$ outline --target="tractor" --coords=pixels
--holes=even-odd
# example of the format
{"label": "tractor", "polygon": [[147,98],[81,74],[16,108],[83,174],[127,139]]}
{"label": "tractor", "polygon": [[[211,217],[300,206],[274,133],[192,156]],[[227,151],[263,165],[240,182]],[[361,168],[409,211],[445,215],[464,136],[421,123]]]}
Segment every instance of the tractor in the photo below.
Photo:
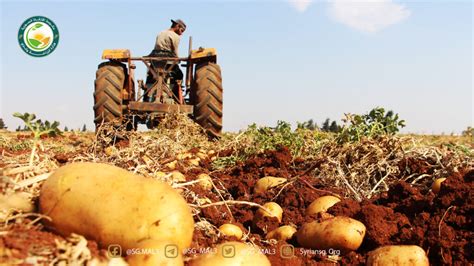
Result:
{"label": "tractor", "polygon": [[[204,129],[210,138],[219,138],[222,128],[223,106],[223,92],[221,70],[217,62],[217,54],[215,48],[206,48],[192,49],[192,37],[189,41],[189,52],[187,57],[180,58],[176,57],[155,57],[151,56],[133,57],[128,49],[103,50],[102,59],[107,61],[100,63],[96,73],[94,97],[94,110],[96,131],[103,122],[111,123],[115,126],[122,126],[129,130],[136,130],[138,124],[145,124],[150,129],[156,127],[168,112],[183,112],[187,114]],[[134,72],[136,68],[135,61],[142,61],[148,69],[146,81],[140,80],[135,81]],[[186,68],[183,84],[173,79],[172,70],[177,64]]]}

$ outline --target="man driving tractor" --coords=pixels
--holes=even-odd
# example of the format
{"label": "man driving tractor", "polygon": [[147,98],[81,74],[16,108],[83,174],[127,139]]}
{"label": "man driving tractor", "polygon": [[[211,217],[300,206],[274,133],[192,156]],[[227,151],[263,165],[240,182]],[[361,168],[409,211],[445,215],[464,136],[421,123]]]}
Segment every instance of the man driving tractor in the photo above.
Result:
{"label": "man driving tractor", "polygon": [[[181,37],[187,26],[181,19],[171,20],[172,24],[170,28],[158,34],[153,51],[148,56],[132,57],[129,49],[105,49],[102,54],[102,59],[107,61],[100,63],[96,72],[96,78],[94,82],[94,121],[97,129],[101,127],[103,123],[111,123],[115,126],[125,126],[127,130],[137,129],[138,124],[144,124],[151,129],[156,127],[163,119],[167,113],[178,112],[187,114],[198,124],[203,127],[211,138],[218,138],[222,130],[223,104],[223,93],[221,69],[217,62],[217,53],[215,48],[204,48],[192,49],[192,37],[189,38],[188,54],[183,57],[178,57],[178,49]],[[136,67],[134,62],[142,61],[148,70],[145,84],[141,79],[136,80],[134,75]],[[180,65],[186,68],[186,76],[180,69]]]}
{"label": "man driving tractor", "polygon": [[[152,57],[178,57],[178,49],[181,36],[186,29],[186,25],[183,20],[179,19],[171,20],[172,23],[170,28],[159,33],[156,39],[155,46],[149,56]],[[174,64],[171,69],[170,77],[174,82],[177,86],[173,89],[173,93],[178,96],[178,92],[181,88],[183,77],[183,73],[180,69],[178,64]],[[147,78],[147,83],[149,83],[153,78],[150,72]],[[157,62],[151,62],[156,68],[157,66]]]}

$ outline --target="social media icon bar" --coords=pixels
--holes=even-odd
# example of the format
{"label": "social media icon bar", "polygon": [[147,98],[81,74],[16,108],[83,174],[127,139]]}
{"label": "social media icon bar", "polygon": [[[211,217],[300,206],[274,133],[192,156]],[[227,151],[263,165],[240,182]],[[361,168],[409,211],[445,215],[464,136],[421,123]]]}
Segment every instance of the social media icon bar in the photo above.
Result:
{"label": "social media icon bar", "polygon": [[113,244],[109,245],[107,250],[108,250],[107,254],[109,258],[114,258],[121,257],[122,253],[122,249],[120,245],[116,244]]}
{"label": "social media icon bar", "polygon": [[173,244],[170,244],[165,246],[165,257],[170,258],[176,258],[178,256],[179,252],[178,246]]}
{"label": "social media icon bar", "polygon": [[233,245],[223,245],[222,248],[222,254],[224,258],[231,258],[235,257],[235,246]]}
{"label": "social media icon bar", "polygon": [[289,244],[285,244],[285,245],[280,246],[280,256],[283,258],[290,258],[294,257],[294,246]]}

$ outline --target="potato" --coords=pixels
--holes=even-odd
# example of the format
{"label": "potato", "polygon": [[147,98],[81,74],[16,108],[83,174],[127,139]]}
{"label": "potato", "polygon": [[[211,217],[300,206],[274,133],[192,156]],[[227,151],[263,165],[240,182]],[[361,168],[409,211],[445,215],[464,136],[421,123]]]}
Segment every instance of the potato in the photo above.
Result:
{"label": "potato", "polygon": [[236,225],[232,224],[224,224],[219,227],[219,231],[225,235],[228,236],[233,236],[240,240],[242,238],[243,234],[241,228]]}
{"label": "potato", "polygon": [[211,190],[213,187],[212,181],[211,177],[207,174],[206,173],[202,173],[197,176],[197,180],[199,180],[199,181],[198,185],[202,188],[206,190]]}
{"label": "potato", "polygon": [[318,198],[311,203],[306,210],[306,215],[311,215],[322,212],[325,212],[331,207],[337,203],[340,202],[340,199],[334,196],[327,195],[329,196],[323,196]]}
{"label": "potato", "polygon": [[106,147],[104,151],[107,156],[111,156],[117,153],[118,151],[118,149],[114,146],[109,146],[107,147]]}
{"label": "potato", "polygon": [[186,180],[186,179],[185,175],[180,172],[176,170],[171,172],[171,178],[173,182],[185,182]]}
{"label": "potato", "polygon": [[7,212],[11,209],[19,210],[23,212],[31,212],[34,210],[34,206],[31,200],[32,194],[25,192],[17,192],[10,194],[6,195],[0,194],[0,211]]}
{"label": "potato", "polygon": [[268,176],[266,177],[260,178],[257,182],[254,188],[254,193],[264,193],[271,188],[279,185],[286,182],[288,180],[285,178]]}
{"label": "potato", "polygon": [[181,160],[189,158],[193,157],[192,156],[192,154],[188,152],[184,152],[186,153],[181,153],[176,156],[177,161],[178,160]]}
{"label": "potato", "polygon": [[199,152],[195,155],[202,160],[204,160],[209,156],[204,152]]}
{"label": "potato", "polygon": [[268,212],[261,208],[258,209],[254,217],[254,223],[256,223],[264,217],[276,217],[280,223],[282,219],[283,210],[277,203],[273,202],[268,202],[263,205],[263,207],[267,209],[270,212]]}
{"label": "potato", "polygon": [[287,225],[285,225],[273,230],[267,234],[265,238],[268,240],[271,239],[275,239],[279,241],[285,241],[292,238],[293,236],[297,231],[297,229],[291,226]]}
{"label": "potato", "polygon": [[266,256],[262,254],[259,248],[239,242],[230,241],[232,242],[225,242],[217,246],[216,247],[216,252],[206,253],[198,257],[190,262],[189,266],[256,266],[254,265],[263,266],[271,266],[270,262]]}
{"label": "potato", "polygon": [[200,158],[192,158],[194,159],[189,159],[188,162],[189,165],[194,166],[199,166],[200,164]]}
{"label": "potato", "polygon": [[182,249],[189,247],[192,239],[194,223],[191,211],[183,197],[169,185],[158,180],[145,178],[114,166],[98,163],[72,163],[56,170],[44,183],[40,192],[39,204],[41,213],[51,217],[52,221],[47,224],[63,236],[68,236],[73,232],[97,241],[103,249],[112,244],[120,244],[123,250],[135,247],[138,241],[145,239],[166,240],[173,240]]}
{"label": "potato", "polygon": [[390,265],[397,266],[429,266],[429,261],[425,252],[421,247],[414,245],[386,245],[378,248],[368,253],[367,266],[386,266]]}
{"label": "potato", "polygon": [[296,234],[297,242],[302,246],[306,248],[321,249],[327,249],[331,248],[337,250],[346,251],[357,250],[361,244],[365,235],[366,227],[360,222],[351,218],[342,216],[337,216],[321,221],[315,221],[303,224]]}
{"label": "potato", "polygon": [[175,169],[177,165],[177,160],[173,160],[173,161],[166,164],[165,163],[165,167],[166,167],[171,170]]}
{"label": "potato", "polygon": [[432,190],[434,194],[435,192],[435,194],[439,193],[439,192],[441,188],[441,183],[445,181],[447,179],[445,178],[439,178],[435,180],[432,185]]}
{"label": "potato", "polygon": [[150,239],[138,242],[137,246],[130,250],[131,254],[126,257],[126,259],[130,266],[183,266],[184,264],[182,253],[180,252],[175,244],[169,241],[156,240]]}
{"label": "potato", "polygon": [[164,172],[160,171],[159,171],[155,173],[154,173],[153,177],[155,177],[161,180],[165,180],[170,176],[172,175],[170,174],[168,174]]}

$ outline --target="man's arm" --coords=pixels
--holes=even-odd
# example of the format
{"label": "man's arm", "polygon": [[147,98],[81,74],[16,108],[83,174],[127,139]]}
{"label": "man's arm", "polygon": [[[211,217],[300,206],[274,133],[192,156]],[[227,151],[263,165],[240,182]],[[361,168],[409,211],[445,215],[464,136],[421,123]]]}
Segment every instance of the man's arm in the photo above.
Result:
{"label": "man's arm", "polygon": [[178,51],[179,46],[180,38],[176,33],[174,37],[174,34],[173,37],[171,39],[173,46],[173,50],[177,58],[178,56],[179,58]]}

